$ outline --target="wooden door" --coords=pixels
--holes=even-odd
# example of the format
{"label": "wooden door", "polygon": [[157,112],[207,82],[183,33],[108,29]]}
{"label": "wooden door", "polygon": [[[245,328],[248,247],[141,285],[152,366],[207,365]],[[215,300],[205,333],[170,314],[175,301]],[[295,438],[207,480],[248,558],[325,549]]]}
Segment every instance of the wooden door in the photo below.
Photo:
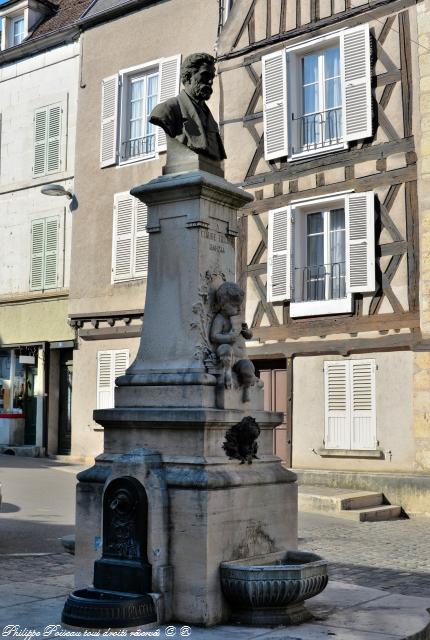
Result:
{"label": "wooden door", "polygon": [[291,435],[288,431],[287,410],[287,370],[278,366],[282,363],[274,362],[272,366],[267,366],[268,363],[261,363],[261,369],[258,365],[258,362],[254,362],[257,374],[264,381],[264,409],[268,411],[275,411],[283,413],[283,423],[274,429],[273,436],[273,452],[278,456],[289,466],[291,465]]}
{"label": "wooden door", "polygon": [[70,454],[71,450],[71,414],[72,392],[73,364],[72,360],[73,354],[72,350],[64,350],[60,356],[60,373],[59,414],[58,437],[58,453],[64,455]]}

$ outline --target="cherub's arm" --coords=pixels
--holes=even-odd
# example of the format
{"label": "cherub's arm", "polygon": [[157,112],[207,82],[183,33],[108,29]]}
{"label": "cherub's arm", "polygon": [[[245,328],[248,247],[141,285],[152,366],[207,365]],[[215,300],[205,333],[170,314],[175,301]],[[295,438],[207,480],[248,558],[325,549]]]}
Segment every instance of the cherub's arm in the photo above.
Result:
{"label": "cherub's arm", "polygon": [[222,314],[218,313],[215,317],[212,324],[210,332],[210,336],[211,342],[218,345],[223,344],[232,344],[236,341],[237,337],[236,333],[232,331],[228,332],[223,332],[225,319]]}
{"label": "cherub's arm", "polygon": [[246,340],[250,340],[253,337],[253,333],[252,332],[248,327],[247,323],[242,323],[242,327],[241,334]]}

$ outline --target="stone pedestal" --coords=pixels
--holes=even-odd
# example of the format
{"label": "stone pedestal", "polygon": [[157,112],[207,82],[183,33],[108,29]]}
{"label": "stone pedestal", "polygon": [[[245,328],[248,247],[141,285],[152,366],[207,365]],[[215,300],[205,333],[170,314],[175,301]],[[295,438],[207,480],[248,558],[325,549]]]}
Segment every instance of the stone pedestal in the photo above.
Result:
{"label": "stone pedestal", "polygon": [[[149,509],[148,561],[153,564],[153,588],[165,598],[159,621],[177,620],[187,624],[213,625],[228,620],[229,608],[222,594],[219,571],[220,563],[294,549],[297,545],[297,487],[294,474],[282,467],[280,459],[273,455],[273,429],[282,422],[282,414],[263,411],[263,389],[251,387],[250,400],[243,404],[240,389],[225,390],[221,402],[217,391],[217,367],[209,335],[213,315],[213,294],[224,281],[234,281],[237,209],[252,199],[250,195],[228,183],[221,176],[199,170],[170,174],[169,165],[165,175],[133,190],[133,194],[148,205],[149,272],[141,345],[135,361],[117,382],[115,408],[95,411],[95,420],[104,427],[104,453],[97,458],[95,466],[79,475],[77,494],[76,579],[78,587],[91,582],[93,560],[100,556],[101,500],[104,489],[118,472],[119,461],[130,452],[153,451],[160,455],[166,488],[167,516],[164,534],[154,524],[153,499],[147,489]],[[228,459],[223,447],[227,431],[247,416],[255,418],[261,430],[258,440],[258,457],[251,465]],[[181,158],[173,154],[176,168]],[[136,468],[128,473],[140,475]]]}

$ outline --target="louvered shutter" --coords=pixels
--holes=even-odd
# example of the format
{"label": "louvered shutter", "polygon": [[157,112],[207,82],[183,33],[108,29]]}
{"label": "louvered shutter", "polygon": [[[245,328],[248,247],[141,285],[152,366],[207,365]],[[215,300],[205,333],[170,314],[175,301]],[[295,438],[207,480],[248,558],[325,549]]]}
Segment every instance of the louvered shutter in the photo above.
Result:
{"label": "louvered shutter", "polygon": [[146,230],[147,220],[147,206],[143,203],[136,199],[135,200],[135,214],[134,218],[135,224],[134,245],[133,274],[134,277],[146,277],[148,269],[148,260],[149,236]]}
{"label": "louvered shutter", "polygon": [[325,396],[325,447],[328,449],[351,449],[350,424],[349,361],[325,361],[324,366]]}
{"label": "louvered shutter", "polygon": [[263,89],[264,142],[265,154],[265,160],[274,159],[288,155],[288,123],[287,90],[286,54],[284,50],[262,57]]}
{"label": "louvered shutter", "polygon": [[133,238],[134,216],[134,198],[127,192],[123,193],[115,194],[114,199],[113,263],[113,282],[130,279],[132,277],[133,255]]}
{"label": "louvered shutter", "polygon": [[47,144],[47,157],[46,159],[47,173],[54,173],[60,171],[61,167],[61,132],[62,110],[61,105],[55,105],[48,108],[48,121]]}
{"label": "louvered shutter", "polygon": [[287,300],[291,298],[291,283],[293,235],[292,214],[291,207],[285,207],[285,208],[269,211],[268,244],[268,262],[267,285],[267,293],[269,301],[276,301]]}
{"label": "louvered shutter", "polygon": [[124,375],[129,363],[129,350],[112,350],[108,351],[99,351],[97,355],[97,409],[114,408],[114,396],[115,382],[116,378]]}
{"label": "louvered shutter", "polygon": [[366,24],[343,32],[341,39],[341,45],[343,64],[343,103],[345,140],[349,141],[363,139],[372,136],[372,104],[371,81],[371,59],[369,26]]}
{"label": "louvered shutter", "polygon": [[[180,71],[180,64],[181,56],[177,55],[169,58],[162,59],[160,65],[159,92],[159,103],[163,102],[172,97],[174,97],[179,93],[180,83],[179,79]],[[156,127],[156,147],[157,151],[164,151],[167,147],[166,134],[160,127]]]}
{"label": "louvered shutter", "polygon": [[45,239],[43,288],[46,289],[57,288],[58,270],[58,253],[59,221],[58,217],[45,219]]}
{"label": "louvered shutter", "polygon": [[31,261],[30,284],[30,290],[40,290],[43,288],[44,266],[44,252],[45,230],[45,225],[44,220],[33,220],[31,227]]}
{"label": "louvered shutter", "polygon": [[375,360],[352,360],[350,363],[351,375],[351,448],[359,450],[362,449],[375,449],[377,446],[376,433],[376,422],[375,381]]}
{"label": "louvered shutter", "polygon": [[113,351],[99,351],[97,355],[97,409],[111,408],[114,406],[113,389]]}
{"label": "louvered shutter", "polygon": [[48,111],[46,107],[35,111],[34,118],[34,148],[33,171],[33,177],[42,176],[46,174],[46,152],[47,140],[48,118]]}
{"label": "louvered shutter", "polygon": [[375,291],[375,243],[374,196],[373,192],[349,194],[345,199],[346,211],[346,262],[347,266],[346,281],[347,293],[359,293],[371,292]]}
{"label": "louvered shutter", "polygon": [[103,80],[102,85],[101,127],[101,145],[100,158],[101,168],[115,164],[117,160],[117,142],[118,108],[118,85],[119,87],[118,75],[114,75]]}
{"label": "louvered shutter", "polygon": [[113,390],[114,388],[116,379],[124,375],[128,367],[129,363],[129,350],[117,350],[113,352]]}

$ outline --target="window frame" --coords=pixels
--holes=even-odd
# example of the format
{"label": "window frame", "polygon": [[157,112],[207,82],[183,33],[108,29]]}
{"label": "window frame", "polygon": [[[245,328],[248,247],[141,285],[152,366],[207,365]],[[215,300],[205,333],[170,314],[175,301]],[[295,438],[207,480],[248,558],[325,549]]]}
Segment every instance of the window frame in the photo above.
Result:
{"label": "window frame", "polygon": [[[23,14],[21,14],[12,18],[11,19],[11,39],[12,45],[10,46],[18,46],[22,43],[26,36],[25,35],[25,19]],[[15,25],[20,22],[22,22],[22,38],[18,41],[20,42],[15,42]]]}
{"label": "window frame", "polygon": [[[307,260],[306,251],[306,238],[307,238],[305,221],[308,214],[321,212],[325,212],[338,208],[346,209],[346,197],[350,192],[342,192],[328,197],[291,201],[291,209],[295,229],[299,229],[301,233],[295,231],[292,250],[292,267],[294,271],[304,266],[297,266],[298,262],[302,263]],[[292,277],[293,287],[293,297],[290,302],[290,314],[291,318],[318,315],[327,315],[352,312],[352,294],[346,293],[345,297],[335,299],[327,298],[322,300],[300,301],[294,301],[296,279],[294,273]],[[326,254],[328,242],[325,231],[330,232],[324,221],[324,254]],[[346,227],[345,230],[345,284],[347,271],[346,254]],[[299,222],[298,215],[301,218]]]}
{"label": "window frame", "polygon": [[[162,60],[158,59],[144,64],[120,70],[118,74],[120,95],[119,100],[119,113],[118,158],[117,166],[122,166],[139,162],[143,162],[159,158],[159,153],[157,149],[157,133],[154,129],[154,151],[149,153],[140,155],[125,159],[122,158],[122,145],[129,140],[128,135],[128,129],[130,121],[130,84],[132,80],[140,75],[146,78],[151,74],[151,70],[158,75],[158,96],[160,92],[161,72],[161,64]],[[148,96],[145,89],[145,101]]]}
{"label": "window frame", "polygon": [[[288,161],[292,162],[304,158],[323,155],[335,151],[349,148],[349,144],[346,140],[345,131],[345,118],[343,100],[342,101],[342,141],[326,146],[318,148],[293,151],[300,148],[297,142],[297,133],[292,114],[299,112],[303,116],[302,84],[301,75],[301,64],[304,56],[313,53],[321,54],[325,50],[333,48],[337,42],[340,53],[340,64],[341,92],[343,93],[344,62],[342,53],[341,40],[342,29],[327,35],[314,38],[310,41],[286,48],[285,52],[287,63],[287,117],[289,146]],[[294,87],[297,91],[292,91],[289,87]],[[320,76],[317,82],[321,82]]]}

